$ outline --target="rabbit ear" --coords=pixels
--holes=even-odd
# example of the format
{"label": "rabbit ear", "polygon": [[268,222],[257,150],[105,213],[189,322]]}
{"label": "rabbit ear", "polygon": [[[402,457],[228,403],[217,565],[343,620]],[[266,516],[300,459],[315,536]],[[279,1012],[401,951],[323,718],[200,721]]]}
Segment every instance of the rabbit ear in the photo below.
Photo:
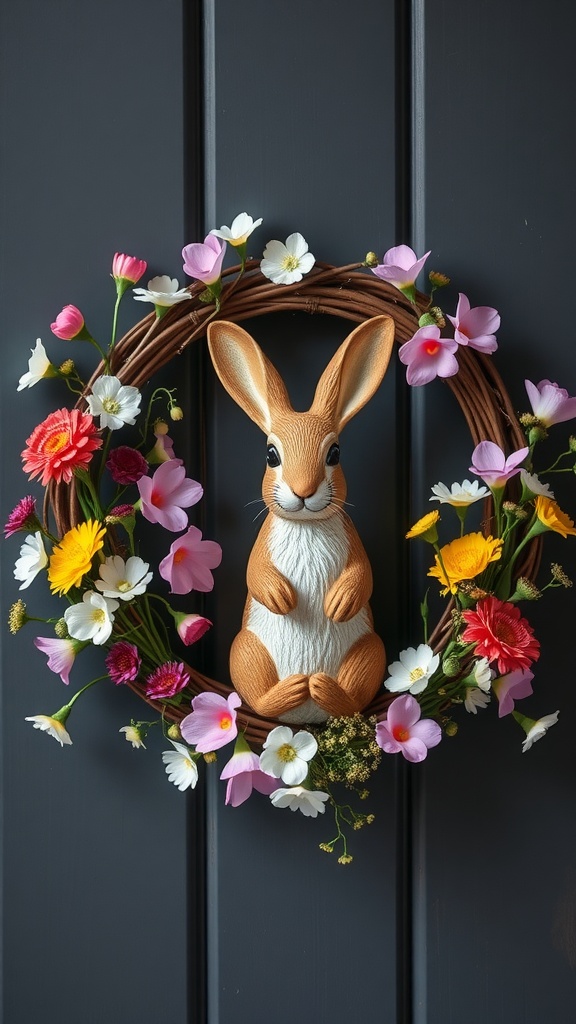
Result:
{"label": "rabbit ear", "polygon": [[345,425],[371,398],[380,384],[387,369],[394,343],[394,321],[390,316],[381,315],[370,319],[356,328],[341,345],[321,376],[310,412],[320,414],[329,413],[335,424],[337,434]]}
{"label": "rabbit ear", "polygon": [[279,374],[249,334],[236,324],[228,321],[214,321],[208,328],[207,334],[209,351],[217,374],[224,387],[236,402],[266,434],[270,432],[273,413],[291,410],[286,388]]}

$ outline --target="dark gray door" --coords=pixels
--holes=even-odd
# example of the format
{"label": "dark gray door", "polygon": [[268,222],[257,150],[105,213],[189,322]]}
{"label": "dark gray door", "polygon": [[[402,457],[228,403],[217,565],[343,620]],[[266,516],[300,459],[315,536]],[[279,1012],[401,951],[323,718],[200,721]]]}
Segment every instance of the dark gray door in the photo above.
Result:
{"label": "dark gray door", "polygon": [[[180,248],[244,210],[265,220],[253,242],[256,257],[267,240],[301,231],[318,260],[344,265],[403,241],[434,252],[434,261],[475,304],[493,304],[503,314],[498,361],[518,409],[524,407],[523,379],[550,378],[576,393],[570,292],[576,163],[572,130],[574,16],[565,4],[501,3],[302,0],[273,5],[262,0],[79,5],[23,0],[4,8],[1,39],[2,113],[2,507],[4,517],[24,492],[19,453],[32,427],[54,407],[47,389],[16,394],[16,384],[38,335],[64,360],[71,349],[48,333],[56,312],[69,301],[84,309],[96,334],[108,330],[107,274],[116,249],[148,258],[151,272],[181,277]],[[101,685],[86,695],[74,719],[73,747],[62,750],[30,729],[24,716],[55,710],[65,700],[26,631],[2,636],[4,765],[4,1019],[7,1024],[139,1021],[143,1024],[317,1021],[413,1024],[573,1024],[576,992],[575,756],[570,724],[575,705],[570,637],[575,602],[554,595],[530,612],[542,644],[533,717],[562,708],[558,729],[523,757],[514,724],[464,715],[459,733],[412,770],[390,758],[372,791],[378,819],[353,837],[354,862],[345,868],[319,850],[330,823],[272,811],[264,801],[224,808],[216,773],[187,797],[166,782],[160,759],[163,742],[151,734],[147,751],[132,751],[117,733],[142,708],[131,694]],[[422,595],[406,574],[405,525],[427,507],[430,484],[463,477],[470,439],[455,402],[440,381],[410,398],[396,362],[378,395],[346,431],[346,469],[354,517],[375,568],[374,616],[392,657],[410,641],[411,615]],[[244,566],[254,535],[249,502],[259,491],[263,452],[258,432],[223,393],[198,351],[173,364],[183,403],[202,405],[207,457],[204,463],[196,419],[185,437],[190,470],[205,476],[211,531],[225,550],[209,611],[215,622],[206,670],[222,679],[242,608]],[[282,370],[298,405],[309,399],[319,371],[350,327],[339,320],[299,314],[258,319],[252,332]],[[15,600],[12,572],[17,543],[3,545],[3,606]],[[552,558],[575,570],[573,537],[554,546]],[[39,616],[52,614],[48,591],[38,588],[31,603]],[[566,474],[563,505],[574,513],[573,478]]]}

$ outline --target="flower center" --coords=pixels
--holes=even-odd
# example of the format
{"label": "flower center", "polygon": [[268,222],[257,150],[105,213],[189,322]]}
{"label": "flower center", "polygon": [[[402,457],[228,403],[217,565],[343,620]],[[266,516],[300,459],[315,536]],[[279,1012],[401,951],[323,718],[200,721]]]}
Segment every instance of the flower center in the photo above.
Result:
{"label": "flower center", "polygon": [[94,609],[92,615],[92,621],[100,625],[106,621],[106,612],[102,609]]}
{"label": "flower center", "polygon": [[123,593],[127,592],[132,589],[132,585],[130,581],[126,580],[123,580],[118,582],[117,586],[117,590]]}
{"label": "flower center", "polygon": [[425,674],[424,670],[420,667],[417,667],[410,672],[409,677],[412,683],[422,678]]}
{"label": "flower center", "polygon": [[402,726],[395,726],[392,731],[393,736],[396,741],[401,743],[406,742],[409,738],[409,731],[406,727]]}
{"label": "flower center", "polygon": [[185,548],[181,546],[175,553],[173,558],[173,562],[178,565],[187,558],[187,552]]}
{"label": "flower center", "polygon": [[431,340],[424,343],[423,348],[425,353],[430,356],[434,356],[438,352],[441,347],[438,342]]}
{"label": "flower center", "polygon": [[505,620],[500,619],[495,625],[494,634],[499,641],[510,646],[511,646],[517,643],[519,639],[513,625]]}
{"label": "flower center", "polygon": [[219,725],[221,729],[225,731],[229,730],[232,724],[232,716],[228,713],[224,713],[221,717],[219,721]]}
{"label": "flower center", "polygon": [[102,406],[105,412],[112,414],[116,414],[120,411],[121,407],[119,402],[115,399],[111,397],[107,397],[102,402]]}
{"label": "flower center", "polygon": [[152,490],[150,501],[152,505],[158,508],[163,508],[163,497],[162,493],[157,490]]}
{"label": "flower center", "polygon": [[277,752],[277,756],[282,762],[287,763],[292,762],[296,757],[296,752],[294,748],[289,744],[284,744],[278,748]]}
{"label": "flower center", "polygon": [[68,432],[65,430],[61,430],[51,434],[46,440],[44,448],[46,454],[54,454],[62,450],[68,444]]}
{"label": "flower center", "polygon": [[290,271],[296,270],[299,265],[299,257],[289,254],[287,254],[282,261],[281,265],[282,269]]}

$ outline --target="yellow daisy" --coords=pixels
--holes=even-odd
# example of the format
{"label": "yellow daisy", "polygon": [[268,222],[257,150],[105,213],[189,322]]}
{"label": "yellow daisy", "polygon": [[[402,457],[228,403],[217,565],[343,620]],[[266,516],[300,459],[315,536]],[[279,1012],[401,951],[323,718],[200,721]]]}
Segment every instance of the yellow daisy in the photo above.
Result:
{"label": "yellow daisy", "polygon": [[95,555],[103,546],[106,530],[99,521],[89,520],[70,529],[54,549],[49,561],[48,578],[52,592],[63,594],[67,593],[72,587],[79,585],[84,575],[90,571],[92,562]]}
{"label": "yellow daisy", "polygon": [[544,496],[538,496],[535,503],[537,516],[544,527],[560,534],[565,538],[569,535],[576,535],[576,529],[573,522],[568,515],[561,510],[556,502],[551,499]]}
{"label": "yellow daisy", "polygon": [[410,539],[419,537],[432,543],[437,542],[438,536],[436,525],[440,518],[438,510],[434,510],[424,516],[414,524],[406,534],[406,539]]}
{"label": "yellow daisy", "polygon": [[501,556],[503,540],[499,539],[494,539],[490,536],[486,538],[478,532],[465,535],[442,547],[439,554],[435,556],[435,564],[427,574],[437,578],[446,588],[441,592],[444,596],[449,592],[456,594],[458,582],[474,579],[482,573],[489,563],[499,560]]}

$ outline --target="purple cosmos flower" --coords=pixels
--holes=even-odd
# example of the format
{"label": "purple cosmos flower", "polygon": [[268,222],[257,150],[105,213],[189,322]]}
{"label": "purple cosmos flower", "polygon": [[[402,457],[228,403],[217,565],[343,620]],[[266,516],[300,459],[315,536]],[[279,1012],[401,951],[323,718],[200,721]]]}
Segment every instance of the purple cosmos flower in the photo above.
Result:
{"label": "purple cosmos flower", "polygon": [[395,699],[388,708],[387,718],[376,725],[376,743],[387,753],[401,753],[408,761],[419,762],[425,759],[429,748],[436,746],[442,738],[441,727],[431,719],[420,720],[421,710],[418,701],[408,693]]}
{"label": "purple cosmos flower", "polygon": [[399,245],[388,250],[384,255],[382,263],[372,268],[372,272],[379,278],[393,285],[403,291],[413,291],[414,284],[431,251],[427,252],[424,256],[418,259],[415,252],[407,245]]}
{"label": "purple cosmos flower", "polygon": [[498,489],[504,487],[508,479],[520,472],[520,465],[529,453],[529,448],[525,447],[514,452],[507,459],[501,448],[495,443],[491,441],[482,441],[475,448],[472,457],[472,464],[469,468],[471,472],[480,477],[492,489]]}
{"label": "purple cosmos flower", "polygon": [[500,678],[493,680],[492,686],[497,696],[499,703],[498,717],[502,717],[511,713],[514,709],[515,701],[531,695],[533,691],[531,682],[534,677],[533,673],[528,669],[517,669]]}
{"label": "purple cosmos flower", "polygon": [[432,325],[419,328],[411,339],[402,345],[399,350],[399,357],[402,362],[407,365],[407,383],[413,386],[420,386],[428,383],[438,376],[445,378],[458,373],[458,363],[454,354],[458,347],[457,342],[452,339],[444,339],[440,337],[440,328]]}
{"label": "purple cosmos flower", "polygon": [[556,384],[546,379],[541,381],[536,385],[525,379],[525,385],[532,408],[533,413],[543,425],[547,427],[576,417],[576,397],[569,396],[567,390],[560,387]]}
{"label": "purple cosmos flower", "polygon": [[204,243],[193,243],[185,246],[182,252],[185,273],[208,286],[214,285],[220,279],[222,264],[226,248],[226,242],[222,243],[215,235],[210,234],[205,237]]}
{"label": "purple cosmos flower", "polygon": [[74,662],[77,652],[82,645],[69,638],[65,639],[37,637],[33,641],[36,648],[48,656],[48,668],[53,672],[60,675],[60,677],[65,684],[69,686],[69,674]]}
{"label": "purple cosmos flower", "polygon": [[471,308],[468,298],[463,293],[459,293],[459,299],[456,311],[455,317],[447,316],[455,329],[455,339],[459,344],[468,346],[486,354],[491,354],[499,347],[495,335],[500,326],[500,317],[496,309],[486,306],[482,306]]}
{"label": "purple cosmos flower", "polygon": [[19,501],[17,505],[12,511],[4,528],[5,537],[7,538],[15,533],[22,531],[28,531],[35,532],[41,527],[36,512],[36,499],[31,496],[26,496]]}
{"label": "purple cosmos flower", "polygon": [[261,771],[258,755],[249,750],[236,751],[224,767],[219,778],[227,781],[225,804],[237,807],[248,799],[254,789],[265,795],[269,795],[278,788],[278,780]]}
{"label": "purple cosmos flower", "polygon": [[142,477],[137,483],[141,499],[141,510],[145,518],[153,523],[158,523],[172,532],[177,532],[186,528],[188,524],[188,515],[182,510],[195,504],[202,498],[203,488],[199,483],[187,477],[184,466],[172,460],[159,465],[152,477]]}
{"label": "purple cosmos flower", "polygon": [[162,560],[159,566],[160,575],[170,583],[171,593],[186,594],[193,590],[208,592],[213,589],[214,581],[211,570],[221,564],[222,550],[217,542],[202,540],[202,532],[192,525],[185,534],[174,541],[167,556]]}
{"label": "purple cosmos flower", "polygon": [[192,700],[193,711],[183,719],[180,725],[181,734],[187,743],[194,744],[198,752],[205,753],[216,750],[234,740],[237,735],[236,710],[241,704],[241,697],[234,691],[225,699],[214,692],[209,692],[200,694]]}
{"label": "purple cosmos flower", "polygon": [[165,699],[174,696],[186,687],[190,680],[189,675],[185,668],[183,663],[167,662],[158,667],[148,678],[146,682],[146,696],[153,699]]}
{"label": "purple cosmos flower", "polygon": [[120,641],[112,646],[105,660],[106,667],[111,680],[117,685],[125,684],[135,680],[138,675],[141,663],[141,659],[137,647],[133,644],[126,641]]}

